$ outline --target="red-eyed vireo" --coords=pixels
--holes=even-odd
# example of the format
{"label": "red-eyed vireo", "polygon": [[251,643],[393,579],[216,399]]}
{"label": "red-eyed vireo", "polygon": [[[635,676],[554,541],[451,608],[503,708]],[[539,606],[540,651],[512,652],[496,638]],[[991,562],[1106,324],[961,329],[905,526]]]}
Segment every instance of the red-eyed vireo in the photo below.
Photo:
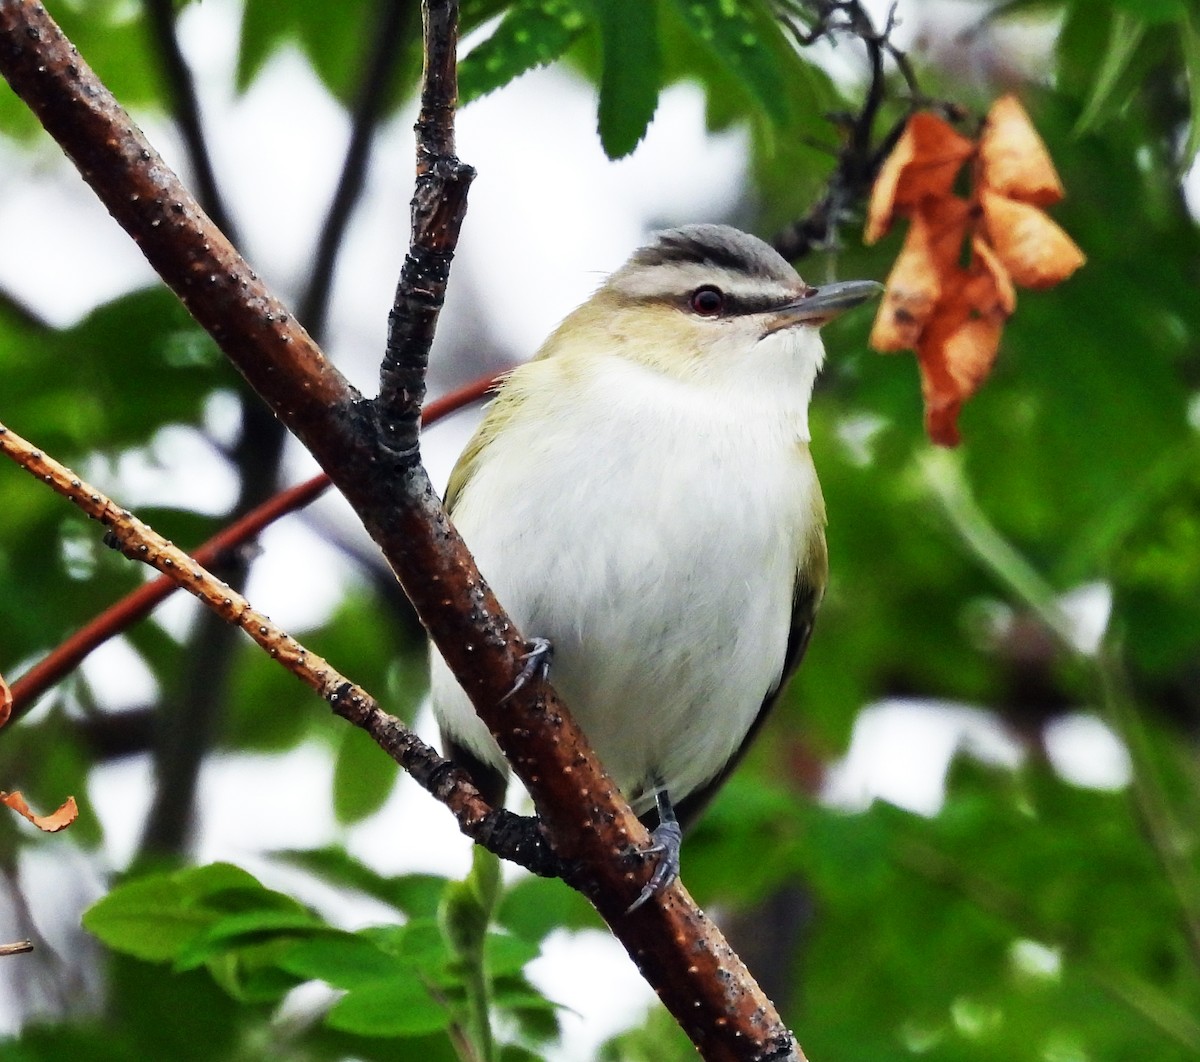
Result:
{"label": "red-eyed vireo", "polygon": [[[808,404],[824,355],[819,326],[876,295],[881,286],[865,280],[810,287],[768,244],[729,226],[695,225],[659,233],[556,329],[533,360],[511,371],[453,471],[446,500],[449,512],[497,596],[524,633],[553,648],[552,680],[635,811],[653,826],[658,866],[639,903],[677,876],[681,826],[693,818],[735,766],[806,648],[827,578],[824,503],[809,450]],[[496,744],[436,650],[432,655],[432,699],[448,755],[463,764],[489,796],[502,798],[506,764]]]}

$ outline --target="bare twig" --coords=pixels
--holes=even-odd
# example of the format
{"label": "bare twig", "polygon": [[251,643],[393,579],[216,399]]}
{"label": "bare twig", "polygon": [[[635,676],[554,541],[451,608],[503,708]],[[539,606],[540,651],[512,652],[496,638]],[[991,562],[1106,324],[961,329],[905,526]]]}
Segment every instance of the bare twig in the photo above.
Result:
{"label": "bare twig", "polygon": [[[866,199],[880,167],[901,134],[907,116],[924,102],[908,57],[890,41],[895,27],[895,4],[891,5],[884,31],[878,32],[860,0],[819,0],[803,6],[791,0],[784,0],[779,7],[779,19],[801,46],[808,46],[820,39],[848,35],[863,41],[872,73],[861,108],[854,115],[834,116],[843,131],[843,141],[825,192],[805,216],[782,229],[771,241],[783,256],[793,261],[815,250],[836,246],[838,227]],[[874,145],[874,127],[886,95],[885,55],[891,57],[909,89],[908,114],[885,133],[878,145]],[[811,20],[812,29],[802,29],[793,16],[803,11]]]}
{"label": "bare twig", "polygon": [[[12,712],[19,717],[47,690],[76,668],[89,653],[108,640],[139,622],[180,586],[176,581],[164,576],[139,587],[85,625],[12,683]],[[322,473],[302,483],[280,492],[216,534],[191,553],[192,559],[201,566],[212,567],[225,555],[253,540],[268,526],[287,514],[302,509],[322,494],[330,485],[329,477]],[[482,377],[426,405],[422,412],[422,425],[429,425],[482,398],[497,382],[495,377]]]}
{"label": "bare twig", "polygon": [[277,662],[316,692],[339,715],[364,730],[401,766],[454,813],[465,833],[503,856],[539,873],[562,876],[563,866],[553,858],[539,833],[518,817],[491,809],[465,775],[421,740],[399,720],[383,711],[373,697],[335,670],[326,660],[306,649],[238,593],[129,512],[0,423],[0,452],[77,506],[106,529],[105,543],[131,559],[147,564],[189,592],[229,624],[240,628]]}
{"label": "bare twig", "polygon": [[7,956],[32,952],[34,948],[33,942],[29,940],[24,940],[0,945],[0,956]]}
{"label": "bare twig", "polygon": [[385,442],[401,461],[419,461],[418,416],[424,397],[429,351],[444,298],[450,267],[466,208],[466,196],[475,171],[455,156],[454,119],[457,96],[457,3],[425,3],[423,7],[425,60],[417,134],[416,186],[412,203],[412,231],[409,251],[402,268],[392,308],[385,351],[381,368],[377,415]]}

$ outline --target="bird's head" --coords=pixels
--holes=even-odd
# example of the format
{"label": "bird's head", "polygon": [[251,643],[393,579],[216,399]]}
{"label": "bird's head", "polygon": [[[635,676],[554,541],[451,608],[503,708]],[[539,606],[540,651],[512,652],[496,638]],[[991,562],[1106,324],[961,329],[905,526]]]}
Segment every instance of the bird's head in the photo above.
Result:
{"label": "bird's head", "polygon": [[765,390],[786,389],[792,401],[806,405],[824,356],[819,327],[878,294],[882,286],[872,281],[852,281],[813,286],[803,281],[789,263],[764,241],[729,226],[706,224],[661,231],[650,244],[638,250],[584,305],[568,317],[548,345],[545,354],[600,352],[619,355],[674,378],[735,392],[747,391],[761,398]]}

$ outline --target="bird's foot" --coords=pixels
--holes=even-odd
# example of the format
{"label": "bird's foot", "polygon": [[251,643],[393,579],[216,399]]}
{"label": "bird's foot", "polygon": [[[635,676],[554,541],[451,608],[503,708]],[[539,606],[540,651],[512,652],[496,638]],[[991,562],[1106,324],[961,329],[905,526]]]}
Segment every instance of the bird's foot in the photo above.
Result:
{"label": "bird's foot", "polygon": [[643,850],[643,855],[658,855],[659,857],[654,871],[639,895],[629,907],[625,913],[631,913],[640,907],[649,899],[667,888],[676,881],[679,876],[681,864],[680,857],[682,841],[682,830],[678,822],[672,817],[655,828],[651,834],[652,844]]}
{"label": "bird's foot", "polygon": [[523,665],[512,687],[501,699],[499,703],[503,704],[512,697],[536,675],[543,682],[548,678],[554,650],[552,642],[547,638],[535,637],[526,643],[529,650],[521,657]]}

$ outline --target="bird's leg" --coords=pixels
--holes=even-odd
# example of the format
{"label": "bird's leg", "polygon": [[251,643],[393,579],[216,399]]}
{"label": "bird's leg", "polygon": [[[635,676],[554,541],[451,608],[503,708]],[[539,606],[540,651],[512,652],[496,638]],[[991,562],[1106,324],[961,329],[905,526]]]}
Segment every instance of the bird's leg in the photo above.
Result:
{"label": "bird's leg", "polygon": [[679,876],[682,832],[667,790],[661,779],[656,779],[655,797],[659,823],[651,833],[652,844],[644,850],[644,854],[658,854],[659,858],[654,871],[639,895],[627,910],[627,914],[633,912],[653,896],[670,886]]}
{"label": "bird's leg", "polygon": [[553,656],[553,645],[549,639],[536,637],[527,642],[528,651],[520,658],[524,663],[512,687],[501,699],[499,703],[504,704],[536,675],[543,682],[548,677]]}

